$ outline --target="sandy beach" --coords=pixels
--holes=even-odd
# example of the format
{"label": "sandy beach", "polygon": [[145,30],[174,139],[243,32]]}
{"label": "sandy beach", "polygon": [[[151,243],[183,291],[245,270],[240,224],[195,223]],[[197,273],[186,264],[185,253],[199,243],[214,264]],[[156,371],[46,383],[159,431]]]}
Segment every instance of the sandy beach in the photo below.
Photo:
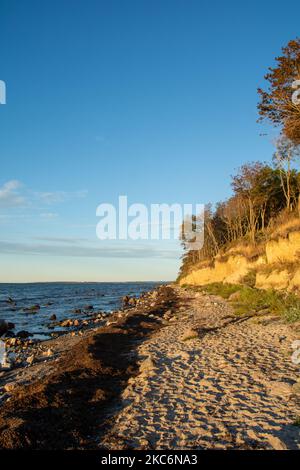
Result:
{"label": "sandy beach", "polygon": [[[300,336],[296,326],[289,326],[279,318],[267,314],[235,316],[230,303],[219,297],[168,285],[148,293],[135,305],[116,312],[104,323],[42,343],[41,351],[32,365],[3,373],[0,379],[2,388],[5,392],[0,409],[0,448],[56,449],[300,449],[299,427],[295,423],[300,414],[299,385],[299,366],[291,362],[292,342]],[[50,348],[51,356],[46,356]]]}

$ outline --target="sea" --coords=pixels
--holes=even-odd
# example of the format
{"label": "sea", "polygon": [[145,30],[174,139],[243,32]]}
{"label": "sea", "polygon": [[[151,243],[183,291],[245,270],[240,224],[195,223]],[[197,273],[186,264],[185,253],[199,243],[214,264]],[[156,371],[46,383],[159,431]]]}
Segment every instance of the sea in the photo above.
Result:
{"label": "sea", "polygon": [[[90,315],[94,311],[111,312],[118,309],[122,306],[122,297],[127,295],[139,297],[143,293],[153,289],[163,282],[125,282],[121,283],[101,282],[97,283],[93,282],[80,283],[66,282],[52,282],[48,283],[28,283],[24,284],[0,283],[0,318],[15,324],[14,334],[24,329],[32,334],[34,339],[48,339],[52,332],[63,330],[60,326],[54,326],[50,318],[55,313],[57,322],[70,318],[87,318],[87,311],[75,314],[74,309],[83,309],[88,306],[93,306],[93,310],[89,310]],[[34,305],[39,305],[40,309],[33,313],[25,311]],[[13,300],[14,304],[8,302],[9,297]]]}

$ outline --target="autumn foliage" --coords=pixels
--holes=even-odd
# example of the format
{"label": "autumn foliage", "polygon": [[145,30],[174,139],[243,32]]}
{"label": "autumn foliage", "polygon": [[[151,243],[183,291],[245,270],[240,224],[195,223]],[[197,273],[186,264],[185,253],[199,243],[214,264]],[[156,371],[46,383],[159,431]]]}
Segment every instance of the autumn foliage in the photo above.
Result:
{"label": "autumn foliage", "polygon": [[282,50],[282,55],[276,58],[276,66],[269,68],[269,72],[264,76],[268,83],[267,91],[259,88],[258,92],[260,96],[260,101],[258,105],[260,120],[266,119],[275,125],[279,125],[282,129],[284,135],[296,144],[300,144],[300,104],[294,103],[292,97],[295,90],[295,82],[300,79],[300,39],[298,38],[289,42]]}

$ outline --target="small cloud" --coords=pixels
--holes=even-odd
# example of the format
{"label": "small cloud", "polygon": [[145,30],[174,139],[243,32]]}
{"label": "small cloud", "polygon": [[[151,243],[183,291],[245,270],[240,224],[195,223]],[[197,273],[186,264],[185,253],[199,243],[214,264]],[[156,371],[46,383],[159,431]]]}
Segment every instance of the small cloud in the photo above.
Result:
{"label": "small cloud", "polygon": [[80,190],[78,191],[69,192],[65,191],[41,192],[39,192],[35,193],[38,199],[39,199],[46,204],[52,204],[61,203],[71,199],[78,198],[83,198],[87,196],[88,191],[86,190]]}
{"label": "small cloud", "polygon": [[64,237],[63,237],[33,237],[34,241],[35,240],[46,242],[63,243],[74,245],[72,244],[78,244],[78,243],[87,241],[87,239],[85,238]]}
{"label": "small cloud", "polygon": [[0,188],[0,206],[8,208],[9,207],[18,207],[24,205],[26,201],[24,197],[20,195],[18,189],[22,186],[20,182],[17,180],[11,180],[7,182],[1,187]]}
{"label": "small cloud", "polygon": [[58,213],[47,212],[45,213],[41,213],[40,216],[41,218],[48,219],[53,219],[58,217]]}
{"label": "small cloud", "polygon": [[4,183],[2,187],[0,185],[0,207],[9,208],[27,205],[31,205],[38,200],[40,202],[48,205],[60,203],[74,199],[81,199],[86,197],[88,193],[88,190],[66,191],[41,191],[39,192],[28,189],[18,180],[11,180]]}
{"label": "small cloud", "polygon": [[133,259],[138,258],[178,259],[180,254],[179,249],[169,249],[157,248],[145,245],[141,246],[130,246],[126,245],[118,246],[112,245],[103,247],[80,245],[52,243],[26,243],[16,242],[0,241],[0,253],[12,254],[10,253],[19,254],[50,255],[51,256],[77,257],[94,258],[129,258]]}

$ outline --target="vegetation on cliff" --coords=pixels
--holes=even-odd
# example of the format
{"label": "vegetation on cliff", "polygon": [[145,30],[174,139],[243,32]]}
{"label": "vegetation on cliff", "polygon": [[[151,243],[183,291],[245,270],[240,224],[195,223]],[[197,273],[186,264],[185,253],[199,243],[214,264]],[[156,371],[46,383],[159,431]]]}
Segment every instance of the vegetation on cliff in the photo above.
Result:
{"label": "vegetation on cliff", "polygon": [[[216,255],[220,255],[233,246],[238,245],[243,247],[243,254],[252,257],[259,256],[266,241],[275,236],[279,226],[286,235],[291,231],[300,229],[300,100],[295,99],[295,84],[299,83],[300,89],[300,38],[289,42],[282,50],[283,54],[276,59],[276,67],[270,68],[265,78],[269,84],[267,90],[258,89],[260,100],[258,107],[260,120],[267,119],[280,129],[279,136],[275,143],[275,150],[271,164],[257,161],[243,164],[231,178],[232,196],[225,201],[220,201],[214,208],[211,204],[206,205],[204,221],[204,244],[200,250],[191,250],[188,243],[183,239],[182,244],[184,250],[182,264],[179,276],[181,278],[194,269],[210,265]],[[194,221],[197,227],[197,216]]]}
{"label": "vegetation on cliff", "polygon": [[265,318],[268,315],[274,315],[282,317],[282,319],[289,323],[298,322],[300,319],[300,301],[299,297],[292,293],[282,292],[277,292],[271,289],[265,290],[260,290],[244,284],[231,284],[216,282],[200,287],[188,287],[194,290],[199,290],[214,295],[218,295],[230,302],[235,313],[240,316],[261,316]]}

